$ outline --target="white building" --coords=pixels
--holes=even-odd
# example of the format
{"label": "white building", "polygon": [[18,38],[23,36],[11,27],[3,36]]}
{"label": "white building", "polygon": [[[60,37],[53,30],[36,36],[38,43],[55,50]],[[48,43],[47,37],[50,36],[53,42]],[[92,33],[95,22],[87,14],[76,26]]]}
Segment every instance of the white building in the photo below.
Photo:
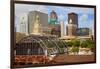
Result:
{"label": "white building", "polygon": [[20,31],[21,33],[25,33],[27,36],[28,32],[28,18],[26,14],[23,14],[20,18]]}
{"label": "white building", "polygon": [[65,32],[64,27],[64,22],[62,21],[60,22],[61,26],[61,37],[63,37]]}

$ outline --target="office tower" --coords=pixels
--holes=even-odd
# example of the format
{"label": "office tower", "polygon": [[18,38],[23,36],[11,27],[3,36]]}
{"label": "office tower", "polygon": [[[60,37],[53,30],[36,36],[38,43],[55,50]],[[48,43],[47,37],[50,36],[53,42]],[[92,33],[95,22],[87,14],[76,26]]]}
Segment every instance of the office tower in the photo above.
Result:
{"label": "office tower", "polygon": [[56,13],[53,9],[52,12],[50,14],[50,22],[49,23],[54,25],[57,24],[58,20],[58,18]]}
{"label": "office tower", "polygon": [[28,33],[28,20],[27,15],[23,14],[20,18],[20,26],[19,24],[20,29],[20,33],[23,33],[27,35]]}
{"label": "office tower", "polygon": [[[70,23],[76,25],[77,25],[77,29],[78,27],[78,14],[71,12],[73,13],[69,13],[68,16],[68,23]],[[71,21],[72,22],[70,22],[70,21]]]}
{"label": "office tower", "polygon": [[[38,14],[39,20],[39,24],[37,24],[39,29],[40,26],[42,31],[44,34],[46,30],[47,32],[47,29],[46,29],[48,25],[48,14],[37,11],[31,11],[30,13],[29,11],[28,18],[28,25],[29,29],[28,30],[29,34],[31,34],[35,32],[32,30],[36,28],[33,28],[37,26],[34,26],[36,23],[37,18],[36,18]],[[39,25],[40,23],[41,25],[42,26]],[[39,30],[38,29],[38,31],[39,31]]]}
{"label": "office tower", "polygon": [[41,24],[40,23],[40,19],[39,15],[36,15],[36,17],[35,21],[33,25],[33,30],[32,34],[40,34],[38,35],[42,34]]}
{"label": "office tower", "polygon": [[75,13],[69,13],[68,16],[68,20],[67,31],[67,35],[70,36],[76,36],[77,35],[76,31],[77,33],[78,23],[78,15]]}

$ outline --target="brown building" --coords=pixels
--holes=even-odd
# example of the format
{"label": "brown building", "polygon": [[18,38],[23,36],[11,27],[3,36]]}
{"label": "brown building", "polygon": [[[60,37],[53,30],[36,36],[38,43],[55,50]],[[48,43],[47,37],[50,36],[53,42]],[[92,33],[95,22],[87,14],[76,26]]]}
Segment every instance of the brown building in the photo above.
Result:
{"label": "brown building", "polygon": [[56,36],[59,37],[61,36],[61,29],[60,24],[56,24],[56,25],[49,24],[50,31],[51,33],[49,34],[54,35]]}
{"label": "brown building", "polygon": [[67,36],[76,36],[78,34],[76,34],[78,26],[78,15],[75,13],[69,13],[68,16],[68,23],[66,31],[67,29],[66,33],[67,31]]}
{"label": "brown building", "polygon": [[78,28],[78,14],[71,12],[73,13],[69,13],[68,16],[68,25],[70,22],[70,18],[72,20],[71,24],[73,24],[77,25]]}

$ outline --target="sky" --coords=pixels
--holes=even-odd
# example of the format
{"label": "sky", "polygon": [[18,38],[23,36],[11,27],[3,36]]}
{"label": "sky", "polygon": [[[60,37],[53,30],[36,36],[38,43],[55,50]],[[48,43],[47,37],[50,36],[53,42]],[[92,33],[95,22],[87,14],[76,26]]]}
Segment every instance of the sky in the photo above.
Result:
{"label": "sky", "polygon": [[15,4],[15,26],[18,28],[15,30],[19,31],[20,15],[21,17],[24,13],[24,15],[29,15],[27,14],[31,11],[38,11],[48,14],[48,19],[50,14],[50,13],[53,9],[57,14],[58,18],[58,22],[63,21],[65,25],[65,27],[68,23],[68,13],[74,12],[74,13],[78,14],[78,24],[80,28],[85,27],[91,28],[93,33],[94,31],[94,8],[90,8],[76,7],[62,6],[55,6],[45,5],[41,5],[27,4]]}

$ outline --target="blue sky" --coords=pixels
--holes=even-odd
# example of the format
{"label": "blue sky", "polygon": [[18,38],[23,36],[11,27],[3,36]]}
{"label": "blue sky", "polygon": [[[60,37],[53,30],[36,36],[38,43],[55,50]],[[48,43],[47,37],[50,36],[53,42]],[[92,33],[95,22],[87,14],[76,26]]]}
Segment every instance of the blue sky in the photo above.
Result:
{"label": "blue sky", "polygon": [[75,7],[71,7],[65,6],[67,7],[63,6],[53,6],[45,5],[47,6],[43,5],[37,5],[23,4],[15,4],[15,24],[17,28],[17,31],[19,31],[18,27],[19,29],[19,20],[20,16],[24,15],[22,14],[26,14],[26,15],[31,11],[35,11],[36,10],[41,12],[46,13],[48,14],[48,18],[49,16],[51,11],[54,10],[57,14],[59,23],[61,21],[63,21],[65,23],[65,27],[68,23],[68,13],[69,13],[73,12],[78,14],[78,21],[79,27],[87,27],[92,29],[92,31],[94,31],[93,28],[94,29],[93,25],[94,27],[94,8],[89,8]]}

